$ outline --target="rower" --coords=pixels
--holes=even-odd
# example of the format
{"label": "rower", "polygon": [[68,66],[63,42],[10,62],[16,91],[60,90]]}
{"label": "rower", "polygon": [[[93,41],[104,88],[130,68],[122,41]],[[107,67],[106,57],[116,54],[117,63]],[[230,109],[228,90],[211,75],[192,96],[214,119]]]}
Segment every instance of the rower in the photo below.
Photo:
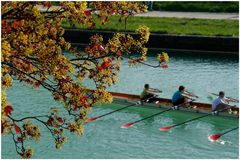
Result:
{"label": "rower", "polygon": [[232,101],[230,100],[229,99],[225,97],[225,95],[224,91],[220,91],[219,94],[219,96],[213,101],[212,106],[212,112],[213,114],[217,114],[218,112],[216,111],[221,110],[222,110],[228,107],[232,107],[229,105],[229,101],[230,102]]}
{"label": "rower", "polygon": [[188,99],[194,100],[193,99],[193,98],[188,95],[190,94],[185,93],[185,87],[183,86],[179,86],[179,87],[178,91],[175,92],[172,97],[172,102],[174,107],[173,108],[173,109],[177,109],[177,106],[182,104],[186,104],[188,103]]}
{"label": "rower", "polygon": [[150,88],[149,84],[145,84],[144,87],[144,88],[140,96],[140,99],[144,102],[152,103],[151,102],[159,103],[157,96],[158,96],[157,93],[161,93],[163,91],[157,90],[159,89]]}

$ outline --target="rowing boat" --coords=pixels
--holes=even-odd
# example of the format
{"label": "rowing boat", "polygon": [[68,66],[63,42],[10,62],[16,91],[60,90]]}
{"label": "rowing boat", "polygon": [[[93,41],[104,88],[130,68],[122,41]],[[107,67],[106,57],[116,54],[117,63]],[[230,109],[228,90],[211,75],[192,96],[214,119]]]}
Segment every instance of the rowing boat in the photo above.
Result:
{"label": "rowing boat", "polygon": [[[136,104],[140,99],[139,95],[130,94],[115,92],[110,92],[114,98],[113,101],[113,103],[129,105],[130,104]],[[187,107],[189,108],[183,107],[179,107],[178,111],[189,112],[193,112],[201,114],[207,114],[211,112],[211,104],[205,103],[196,102],[192,102],[191,106],[196,106],[194,107]],[[138,106],[146,108],[152,108],[167,109],[173,106],[170,99],[164,98],[158,98],[159,103],[155,104],[156,103],[143,103],[140,105],[135,105]],[[217,116],[224,117],[239,118],[239,108],[233,108],[231,113],[228,112],[230,111],[220,112]]]}

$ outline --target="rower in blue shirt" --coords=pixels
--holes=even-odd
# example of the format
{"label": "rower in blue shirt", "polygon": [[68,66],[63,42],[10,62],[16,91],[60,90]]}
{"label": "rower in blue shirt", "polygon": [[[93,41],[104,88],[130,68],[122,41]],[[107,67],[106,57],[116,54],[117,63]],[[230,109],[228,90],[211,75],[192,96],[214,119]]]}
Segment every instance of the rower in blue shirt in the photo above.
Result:
{"label": "rower in blue shirt", "polygon": [[188,97],[187,94],[184,93],[185,89],[185,87],[183,86],[179,86],[179,87],[178,91],[175,92],[172,97],[172,102],[174,106],[177,106],[183,104],[185,104],[189,101],[187,100],[192,98],[190,97]]}

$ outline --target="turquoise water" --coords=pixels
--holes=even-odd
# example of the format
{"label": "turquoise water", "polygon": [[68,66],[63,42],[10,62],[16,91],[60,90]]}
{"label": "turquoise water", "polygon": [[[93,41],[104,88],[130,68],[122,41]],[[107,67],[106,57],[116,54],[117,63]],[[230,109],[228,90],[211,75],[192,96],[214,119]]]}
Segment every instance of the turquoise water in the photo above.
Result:
{"label": "turquoise water", "polygon": [[[173,92],[177,90],[179,85],[184,85],[186,89],[193,92],[199,96],[199,100],[197,101],[211,103],[207,97],[209,92],[213,92],[217,93],[221,90],[224,90],[226,95],[232,97],[239,98],[239,87],[238,83],[239,79],[239,68],[238,57],[225,56],[215,55],[210,56],[208,55],[195,55],[195,56],[172,53],[170,56],[169,69],[152,68],[141,65],[134,67],[129,68],[126,61],[123,62],[120,74],[120,82],[114,86],[110,87],[112,91],[129,93],[140,94],[142,90],[145,83],[149,83],[151,87],[159,89],[163,91],[159,96],[171,99]],[[152,64],[156,64],[156,60],[153,56],[148,58],[148,63]]]}
{"label": "turquoise water", "polygon": [[[210,142],[207,137],[213,133],[225,131],[238,125],[237,120],[214,117],[207,117],[178,127],[168,132],[160,132],[158,128],[168,125],[174,124],[200,115],[188,114],[171,111],[147,120],[127,129],[120,128],[121,124],[131,122],[155,113],[160,111],[155,109],[146,109],[133,107],[102,118],[95,122],[91,123],[85,125],[85,132],[83,136],[79,137],[69,134],[68,140],[60,151],[56,149],[49,132],[43,127],[41,127],[42,136],[39,144],[31,140],[28,145],[34,147],[34,154],[33,158],[86,158],[104,158],[193,158],[207,158],[226,159],[233,158],[237,159],[239,154],[239,131],[234,131],[222,137],[221,141],[214,143]],[[199,101],[208,102],[206,94],[207,90],[216,92],[221,89],[225,91],[228,96],[238,97],[238,58],[230,57],[224,57],[218,58],[214,56],[196,56],[195,58],[188,56],[175,56],[171,58],[169,66],[170,68],[166,70],[149,68],[145,66],[140,66],[132,68],[128,68],[125,60],[122,64],[120,76],[120,82],[115,86],[111,87],[112,91],[132,93],[140,93],[145,82],[152,86],[163,90],[162,97],[171,97],[172,92],[176,90],[176,86],[182,84],[186,86],[188,90],[192,91],[200,97]],[[53,101],[49,93],[43,89],[33,90],[27,86],[14,82],[13,86],[8,92],[8,97],[15,109],[13,113],[19,117],[30,115],[41,115],[48,112],[50,107],[60,106]],[[2,158],[20,158],[15,151],[14,145],[10,136],[2,136]],[[106,113],[125,105],[113,104],[94,108],[90,113],[90,117],[92,117]],[[147,61],[154,63],[154,58],[150,57]]]}

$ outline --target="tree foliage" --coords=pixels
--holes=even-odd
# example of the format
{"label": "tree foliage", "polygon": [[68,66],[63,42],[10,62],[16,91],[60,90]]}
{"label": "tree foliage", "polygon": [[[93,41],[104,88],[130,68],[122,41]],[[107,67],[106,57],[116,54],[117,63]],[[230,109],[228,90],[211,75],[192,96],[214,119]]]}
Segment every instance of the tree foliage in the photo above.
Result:
{"label": "tree foliage", "polygon": [[[146,6],[140,3],[128,2],[93,2],[89,3],[89,10],[86,2],[66,2],[62,1],[58,7],[52,7],[51,2],[2,2],[2,38],[1,74],[2,82],[2,108],[1,112],[2,116],[1,121],[2,134],[8,134],[12,135],[17,153],[24,158],[30,158],[33,153],[33,149],[25,147],[25,142],[30,139],[39,141],[41,136],[39,125],[45,126],[49,131],[53,138],[57,148],[61,148],[67,137],[63,134],[67,131],[82,135],[84,130],[83,126],[89,111],[94,104],[101,103],[112,103],[112,98],[111,94],[107,92],[107,87],[117,82],[118,73],[120,69],[120,61],[124,58],[128,58],[130,65],[141,63],[145,64],[147,52],[147,50],[144,46],[148,41],[150,33],[148,28],[143,26],[136,30],[136,34],[134,37],[128,34],[120,33],[116,34],[104,44],[102,36],[97,34],[91,37],[89,45],[82,52],[72,46],[63,38],[64,30],[61,26],[62,19],[65,19],[72,25],[79,23],[91,27],[95,26],[93,15],[97,15],[103,24],[107,23],[109,16],[114,15],[118,15],[122,18],[141,12],[146,12]],[[28,84],[37,88],[42,87],[52,93],[53,99],[61,103],[64,111],[68,117],[60,117],[59,110],[51,108],[48,115],[31,115],[18,119],[12,114],[16,108],[7,99],[6,90],[11,87],[13,79],[22,83]],[[166,69],[166,64],[164,64],[168,59],[166,53],[158,56],[159,65]],[[95,90],[90,90],[82,84],[83,80],[93,81],[95,85]],[[73,58],[66,57],[66,53]],[[38,10],[44,6],[44,10]],[[69,117],[74,117],[70,121]]]}

